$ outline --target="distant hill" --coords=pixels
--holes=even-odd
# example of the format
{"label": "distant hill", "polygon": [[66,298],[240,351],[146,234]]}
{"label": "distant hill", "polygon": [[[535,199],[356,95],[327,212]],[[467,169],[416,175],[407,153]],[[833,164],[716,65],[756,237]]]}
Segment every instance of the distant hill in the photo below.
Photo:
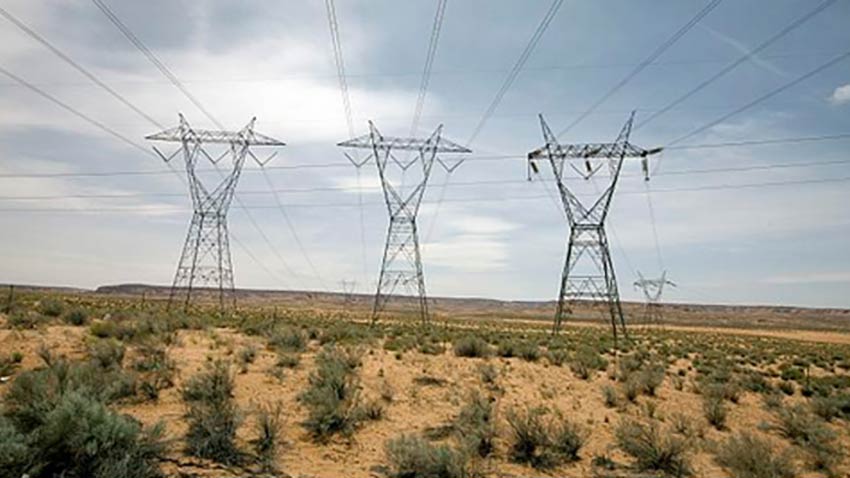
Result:
{"label": "distant hill", "polygon": [[[850,331],[850,309],[813,308],[765,305],[673,304],[663,304],[664,324],[689,326],[770,329],[797,329]],[[434,314],[468,319],[551,320],[555,307],[555,301],[511,301],[483,298],[428,297],[430,309]],[[369,294],[350,294],[318,291],[238,289],[236,293],[238,302],[244,305],[272,305],[285,307],[326,310],[341,309],[368,313],[372,305],[373,296]],[[93,293],[132,296],[145,295],[149,298],[166,298],[171,287],[140,284],[118,284],[98,287]],[[573,312],[578,321],[606,323],[610,320],[586,304],[579,304]],[[639,323],[643,313],[643,303],[623,302],[624,313],[630,323]],[[411,297],[400,297],[392,302],[399,310],[412,309],[417,302]],[[198,289],[198,296],[212,298],[216,289]]]}

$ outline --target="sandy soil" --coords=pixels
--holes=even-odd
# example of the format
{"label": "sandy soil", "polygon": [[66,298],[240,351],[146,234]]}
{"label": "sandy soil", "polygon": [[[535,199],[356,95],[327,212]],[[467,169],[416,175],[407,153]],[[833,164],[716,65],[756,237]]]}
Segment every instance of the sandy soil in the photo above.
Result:
{"label": "sandy soil", "polygon": [[[254,345],[260,352],[244,373],[236,373],[236,400],[242,408],[246,421],[239,433],[244,445],[251,437],[254,412],[258,407],[281,403],[285,416],[283,435],[286,443],[280,450],[279,461],[282,470],[294,477],[380,477],[381,466],[385,464],[384,442],[400,434],[419,432],[451,421],[469,394],[476,390],[493,397],[500,413],[511,407],[547,407],[552,413],[559,411],[585,425],[590,435],[579,462],[543,472],[505,460],[507,425],[502,421],[496,458],[477,464],[480,470],[491,476],[542,476],[588,477],[592,475],[591,457],[606,454],[620,464],[630,462],[613,444],[613,431],[621,417],[646,415],[648,402],[656,403],[658,417],[670,417],[674,412],[685,413],[703,428],[708,443],[729,436],[729,431],[718,431],[708,426],[703,417],[701,399],[687,385],[683,391],[676,391],[668,377],[654,398],[645,397],[619,410],[604,407],[601,391],[602,385],[615,383],[602,371],[589,381],[578,379],[568,368],[549,365],[546,360],[530,362],[515,358],[457,358],[449,352],[435,356],[410,351],[399,356],[376,346],[365,352],[359,373],[364,399],[378,398],[382,392],[392,391],[393,401],[387,405],[384,419],[365,423],[351,441],[340,438],[325,444],[314,443],[299,424],[307,414],[295,397],[307,386],[308,375],[313,370],[317,344],[302,355],[299,367],[286,370],[281,381],[268,373],[276,361],[276,352],[265,349],[263,339],[242,335],[229,329],[213,329],[205,331],[179,331],[177,342],[167,350],[179,369],[175,387],[162,391],[158,402],[124,404],[119,408],[148,424],[164,421],[169,438],[176,438],[173,453],[180,457],[179,439],[185,431],[184,406],[179,393],[180,384],[214,359],[230,357],[245,345]],[[56,354],[79,358],[85,355],[88,328],[83,327],[51,326],[38,330],[16,331],[0,328],[0,343],[6,351],[20,351],[24,354],[23,369],[38,366],[37,350],[43,344]],[[731,405],[729,421],[733,430],[755,430],[772,420],[758,395],[745,393],[739,403]],[[814,332],[809,333],[736,331],[723,328],[722,333],[752,334],[845,344],[850,342],[845,334]],[[696,477],[728,477],[714,462],[708,449],[698,449],[693,456]],[[479,368],[484,362],[496,366],[500,372],[496,387],[483,384]],[[193,472],[208,476],[239,476],[238,470],[193,468]],[[850,449],[850,439],[845,431],[836,426],[845,449]],[[435,385],[417,383],[416,378],[431,377],[443,381]],[[166,470],[175,474],[177,466],[168,464]],[[667,373],[688,365],[681,362]],[[697,329],[681,328],[688,331],[701,332]]]}

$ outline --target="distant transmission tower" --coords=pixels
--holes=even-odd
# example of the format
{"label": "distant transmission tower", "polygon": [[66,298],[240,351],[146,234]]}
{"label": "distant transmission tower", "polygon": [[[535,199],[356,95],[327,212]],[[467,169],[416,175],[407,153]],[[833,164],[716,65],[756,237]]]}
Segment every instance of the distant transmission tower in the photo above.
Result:
{"label": "distant transmission tower", "polygon": [[[626,331],[614,270],[604,225],[625,157],[643,157],[645,165],[647,156],[660,152],[661,148],[646,150],[629,143],[629,138],[634,116],[633,112],[613,143],[560,144],[541,114],[540,119],[545,145],[528,153],[529,168],[538,173],[536,160],[547,159],[551,165],[569,224],[570,232],[565,264],[562,272],[558,302],[552,333],[559,331],[562,323],[579,299],[608,307],[615,342],[618,334],[618,321],[624,336]],[[583,203],[568,185],[568,181],[578,178],[588,180],[598,174],[606,164],[605,187],[601,194],[597,188],[593,202]]]}
{"label": "distant transmission tower", "polygon": [[340,283],[342,289],[344,300],[344,305],[349,305],[354,302],[354,298],[355,292],[357,288],[357,284],[356,280],[341,280]]}
{"label": "distant transmission tower", "polygon": [[[181,143],[181,147],[167,156],[154,147],[164,161],[169,162],[182,152],[186,168],[194,212],[170,292],[168,305],[170,309],[176,300],[182,300],[184,311],[189,308],[194,290],[198,287],[217,288],[220,311],[224,312],[228,306],[235,306],[234,282],[227,223],[227,215],[245,160],[249,156],[262,166],[272,159],[273,154],[261,162],[250,149],[251,146],[284,146],[283,142],[254,132],[255,117],[242,130],[234,132],[192,129],[181,113],[179,126],[145,137],[149,140]],[[205,158],[216,167],[226,156],[231,159],[230,169],[214,187],[208,188],[197,174],[197,162]],[[216,144],[222,150],[211,153],[205,145]]]}
{"label": "distant transmission tower", "polygon": [[652,324],[657,325],[661,323],[662,316],[661,305],[661,297],[666,284],[676,288],[676,284],[666,278],[667,271],[663,271],[661,277],[657,279],[647,279],[637,270],[638,280],[634,282],[634,287],[642,291],[645,299],[644,316],[642,321],[646,324]]}
{"label": "distant transmission tower", "polygon": [[[428,320],[428,307],[420,251],[417,226],[417,215],[435,159],[448,170],[447,166],[437,157],[437,153],[468,153],[472,151],[441,136],[442,124],[427,138],[383,137],[370,120],[368,134],[339,143],[338,147],[367,148],[372,150],[372,154],[360,162],[348,157],[358,168],[374,157],[377,166],[389,215],[389,225],[371,320],[376,321],[397,286],[402,285],[410,294],[418,297],[420,318],[424,322]],[[393,153],[400,151],[414,152],[408,158],[399,158]],[[409,171],[405,179],[414,181],[405,189],[403,175]]]}

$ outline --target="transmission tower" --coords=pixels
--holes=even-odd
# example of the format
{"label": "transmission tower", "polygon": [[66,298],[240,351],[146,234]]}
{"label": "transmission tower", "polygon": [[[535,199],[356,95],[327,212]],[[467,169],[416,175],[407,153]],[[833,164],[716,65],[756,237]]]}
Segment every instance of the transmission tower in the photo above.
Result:
{"label": "transmission tower", "polygon": [[[245,161],[249,156],[261,166],[266,164],[274,154],[261,161],[251,150],[250,146],[283,146],[284,143],[254,131],[255,117],[242,129],[236,132],[193,129],[181,114],[179,126],[146,136],[146,140],[176,142],[181,144],[179,148],[167,156],[154,147],[157,154],[168,163],[182,152],[194,211],[170,292],[168,305],[170,309],[176,300],[182,301],[184,310],[188,310],[195,288],[202,287],[217,290],[219,307],[222,313],[229,306],[235,306],[235,291],[227,222],[227,214]],[[196,164],[204,158],[217,167],[228,156],[231,161],[230,168],[213,187],[208,187],[197,173]]]}
{"label": "transmission tower", "polygon": [[[567,315],[571,314],[576,301],[581,300],[607,308],[616,342],[618,322],[624,336],[626,331],[616,279],[605,229],[605,222],[625,158],[642,158],[645,166],[648,156],[660,152],[661,148],[647,150],[629,143],[629,137],[634,117],[632,113],[616,140],[610,143],[560,144],[541,114],[540,119],[545,145],[528,153],[530,171],[538,172],[536,160],[548,159],[555,177],[570,230],[566,258],[561,278],[557,309],[553,326],[553,333],[557,333]],[[601,193],[594,182],[593,202],[583,202],[567,183],[576,179],[592,180],[596,175],[606,177]]]}
{"label": "transmission tower", "polygon": [[340,283],[342,289],[344,300],[344,305],[350,305],[354,303],[354,296],[357,288],[357,284],[356,280],[341,280]]}
{"label": "transmission tower", "polygon": [[[469,149],[442,137],[442,124],[427,138],[384,137],[370,120],[368,134],[338,143],[342,147],[371,149],[371,154],[360,162],[348,157],[358,168],[371,159],[375,159],[389,216],[389,225],[371,318],[374,323],[399,284],[412,295],[418,297],[420,318],[424,322],[428,320],[428,309],[417,227],[417,215],[435,160],[448,170],[453,169],[448,167],[437,157],[437,153],[471,153]],[[408,157],[400,158],[393,153],[407,150]],[[410,181],[405,189],[405,179]]]}
{"label": "transmission tower", "polygon": [[676,284],[666,278],[667,270],[662,272],[661,277],[656,279],[646,279],[638,270],[637,273],[639,279],[633,283],[635,288],[641,290],[645,299],[643,323],[647,324],[660,324],[662,316],[661,305],[661,295],[666,284],[676,288]]}

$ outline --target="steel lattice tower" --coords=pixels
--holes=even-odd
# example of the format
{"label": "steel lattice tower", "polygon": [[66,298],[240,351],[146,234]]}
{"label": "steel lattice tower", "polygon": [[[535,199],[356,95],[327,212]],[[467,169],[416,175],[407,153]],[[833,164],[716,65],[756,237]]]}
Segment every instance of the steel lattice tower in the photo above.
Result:
{"label": "steel lattice tower", "polygon": [[[389,224],[372,314],[374,323],[399,284],[413,295],[418,297],[420,318],[424,322],[428,320],[428,308],[417,226],[417,215],[435,160],[439,161],[436,153],[470,153],[469,149],[446,139],[441,136],[443,125],[439,126],[428,138],[404,138],[383,136],[370,120],[368,134],[339,143],[343,147],[371,149],[371,155],[360,162],[351,161],[360,167],[374,156],[389,216]],[[416,174],[407,191],[392,173],[400,174],[409,171]],[[399,158],[393,152],[406,151],[414,153],[405,159]]]}
{"label": "steel lattice tower", "polygon": [[[537,172],[536,160],[547,159],[552,168],[570,228],[566,258],[562,274],[556,314],[552,332],[557,333],[575,301],[582,300],[604,305],[609,313],[615,342],[618,334],[618,323],[625,336],[626,330],[615,274],[605,227],[605,222],[625,158],[633,157],[642,158],[660,152],[660,148],[648,150],[632,145],[629,140],[634,116],[633,112],[615,141],[609,143],[560,144],[541,114],[540,120],[545,145],[528,153],[529,166]],[[582,202],[567,184],[567,180],[580,179],[589,180],[606,167],[607,174],[603,192],[597,190],[592,203]]]}
{"label": "steel lattice tower", "polygon": [[669,285],[676,288],[676,284],[666,278],[667,270],[662,272],[661,277],[656,279],[646,279],[638,270],[637,273],[639,279],[633,283],[635,288],[641,290],[645,298],[644,315],[643,319],[645,324],[660,324],[662,319],[661,302],[661,296],[666,285]]}
{"label": "steel lattice tower", "polygon": [[[179,148],[167,156],[154,147],[155,151],[168,163],[182,152],[194,210],[170,292],[168,307],[181,295],[184,310],[188,309],[195,289],[200,286],[216,288],[220,310],[224,312],[228,306],[235,306],[235,290],[227,221],[227,215],[245,160],[249,156],[262,166],[268,162],[273,155],[261,162],[250,149],[251,146],[283,146],[284,142],[254,132],[255,117],[243,129],[235,132],[192,129],[181,113],[179,126],[145,137],[149,140],[182,143]],[[197,173],[197,165],[204,157],[215,166],[228,156],[231,160],[230,170],[224,172],[220,181],[211,189],[207,187]],[[223,151],[219,154],[211,155],[204,145],[218,145]]]}

